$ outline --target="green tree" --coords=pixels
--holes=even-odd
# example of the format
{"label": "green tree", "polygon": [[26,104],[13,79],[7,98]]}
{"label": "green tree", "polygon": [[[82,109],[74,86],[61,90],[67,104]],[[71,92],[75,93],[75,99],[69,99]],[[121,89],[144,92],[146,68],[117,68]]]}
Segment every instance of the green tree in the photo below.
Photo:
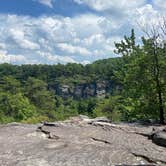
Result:
{"label": "green tree", "polygon": [[[36,108],[29,102],[28,98],[24,97],[21,93],[14,94],[6,93],[2,92],[4,93],[0,93],[0,108],[1,112],[3,112],[4,117],[9,118],[9,119],[12,118],[16,121],[20,121],[25,120],[30,117],[34,116],[36,113]],[[1,120],[3,120],[2,118]]]}
{"label": "green tree", "polygon": [[[134,32],[132,29],[132,33],[131,37],[125,37],[123,42],[115,44],[116,48],[116,52],[123,55],[124,64],[123,67],[123,76],[120,72],[121,76],[124,90],[123,91],[127,99],[131,97],[134,101],[135,105],[135,110],[139,110],[136,114],[144,115],[145,118],[152,118],[156,117],[160,119],[160,123],[164,123],[164,113],[163,100],[164,92],[163,85],[165,84],[163,74],[162,74],[166,68],[166,63],[162,64],[163,60],[166,62],[165,56],[162,52],[165,50],[165,46],[163,46],[153,43],[157,40],[152,38],[148,39],[142,38],[143,46],[136,45]],[[139,116],[142,118],[143,116]]]}
{"label": "green tree", "polygon": [[12,76],[2,76],[4,77],[0,78],[0,92],[2,92],[2,91],[10,93],[15,94],[21,91],[21,85],[20,81],[19,81]]}
{"label": "green tree", "polygon": [[54,96],[52,92],[47,89],[47,83],[44,82],[44,81],[34,78],[30,77],[30,79],[29,77],[26,83],[25,90],[24,90],[26,95],[35,106],[41,109],[46,110],[55,110],[55,107],[56,101]]}
{"label": "green tree", "polygon": [[93,110],[93,116],[95,117],[99,117],[104,116],[112,120],[113,121],[119,121],[124,120],[122,116],[124,108],[123,101],[122,103],[123,98],[120,96],[116,95],[117,96],[111,96],[105,99],[99,100],[96,105],[96,106]]}

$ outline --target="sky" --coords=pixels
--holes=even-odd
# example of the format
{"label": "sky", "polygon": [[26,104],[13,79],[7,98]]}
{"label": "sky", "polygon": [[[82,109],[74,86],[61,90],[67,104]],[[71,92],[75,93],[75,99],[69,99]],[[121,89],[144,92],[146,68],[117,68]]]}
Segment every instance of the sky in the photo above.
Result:
{"label": "sky", "polygon": [[138,41],[142,35],[141,28],[137,25],[145,26],[156,23],[161,15],[166,16],[166,0],[0,0],[0,63],[25,64],[55,64],[60,63],[64,64],[69,63],[75,63],[88,64],[100,59],[104,59],[119,56],[114,53],[114,43],[122,40],[124,35],[129,35],[132,28],[134,27]]}

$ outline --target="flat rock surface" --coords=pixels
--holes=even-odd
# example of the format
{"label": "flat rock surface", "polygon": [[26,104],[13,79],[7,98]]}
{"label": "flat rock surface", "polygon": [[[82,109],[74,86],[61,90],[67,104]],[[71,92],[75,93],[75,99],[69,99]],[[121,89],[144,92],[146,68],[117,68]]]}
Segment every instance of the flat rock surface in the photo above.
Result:
{"label": "flat rock surface", "polygon": [[100,166],[123,165],[166,165],[166,148],[155,144],[147,137],[151,132],[154,127],[162,130],[165,126],[144,126],[136,124],[114,124],[110,123],[105,120],[99,121],[81,117],[76,117],[64,122],[46,123],[45,124],[31,125],[20,124],[14,123],[6,125],[0,125],[0,166]]}

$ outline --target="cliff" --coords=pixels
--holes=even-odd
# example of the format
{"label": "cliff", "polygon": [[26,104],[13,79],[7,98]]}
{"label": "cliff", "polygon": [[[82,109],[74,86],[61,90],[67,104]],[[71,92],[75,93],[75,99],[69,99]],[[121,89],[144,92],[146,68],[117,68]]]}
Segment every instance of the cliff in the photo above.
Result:
{"label": "cliff", "polygon": [[116,85],[111,81],[110,81],[102,80],[104,81],[99,81],[88,83],[72,84],[59,84],[52,88],[55,92],[55,94],[56,94],[64,98],[71,97],[73,97],[75,99],[86,98],[93,97],[104,98],[107,94],[111,94],[115,89],[120,90],[120,86]]}

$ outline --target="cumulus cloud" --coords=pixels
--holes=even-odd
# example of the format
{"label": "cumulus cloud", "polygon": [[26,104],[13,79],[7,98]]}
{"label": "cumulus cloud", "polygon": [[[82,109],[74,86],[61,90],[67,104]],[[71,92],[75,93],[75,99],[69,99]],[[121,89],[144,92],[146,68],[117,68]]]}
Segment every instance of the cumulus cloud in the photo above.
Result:
{"label": "cumulus cloud", "polygon": [[[139,23],[139,24],[144,25],[151,24],[149,25],[154,25],[158,23],[158,21],[159,17],[160,19],[159,12],[153,8],[151,4],[148,4],[142,7],[137,9],[136,15],[135,18],[137,18],[137,19]],[[149,19],[150,18],[152,19]]]}
{"label": "cumulus cloud", "polygon": [[[63,63],[78,63],[87,64],[96,60],[115,56],[113,52],[114,48],[114,43],[122,39],[124,34],[129,33],[132,27],[137,27],[137,21],[146,24],[153,21],[156,23],[161,12],[159,10],[161,1],[165,4],[165,0],[153,0],[153,4],[146,4],[144,0],[137,1],[135,0],[121,0],[121,4],[115,0],[73,0],[80,5],[87,5],[92,9],[96,10],[98,14],[90,13],[85,13],[80,15],[76,15],[72,17],[66,17],[54,15],[50,16],[31,17],[29,16],[7,15],[0,15],[0,20],[1,24],[0,31],[0,62],[26,63],[44,63],[48,64]],[[52,0],[41,0],[39,1],[52,8]],[[114,14],[109,14],[111,10]],[[124,18],[120,16],[125,15]]]}
{"label": "cumulus cloud", "polygon": [[41,57],[45,59],[45,63],[48,64],[63,63],[63,64],[68,63],[77,63],[74,59],[68,56],[65,56],[53,55],[48,52],[44,52],[38,51],[38,53]]}
{"label": "cumulus cloud", "polygon": [[11,40],[12,38],[14,42],[15,41],[18,46],[24,49],[33,49],[31,50],[39,49],[40,47],[39,45],[26,39],[24,33],[25,32],[17,29],[12,29],[14,28],[10,29],[9,30],[8,32],[10,33],[8,34],[11,38]]}
{"label": "cumulus cloud", "polygon": [[80,4],[84,4],[95,10],[100,11],[102,11],[114,9],[120,9],[127,10],[133,8],[140,7],[140,6],[145,4],[146,2],[146,0],[122,0],[117,3],[117,0],[73,0],[77,3]]}
{"label": "cumulus cloud", "polygon": [[26,58],[25,56],[21,55],[14,55],[8,54],[4,51],[5,52],[1,51],[0,52],[0,63],[7,63],[20,64],[24,63],[24,64],[28,63],[32,63],[33,62],[29,62]]}
{"label": "cumulus cloud", "polygon": [[74,46],[70,44],[65,43],[61,43],[56,46],[58,47],[62,50],[68,52],[66,53],[76,54],[87,55],[91,55],[91,53],[85,48],[78,46]]}
{"label": "cumulus cloud", "polygon": [[53,0],[35,0],[38,2],[51,8],[53,8]]}
{"label": "cumulus cloud", "polygon": [[[0,15],[1,26],[0,31],[0,50],[5,50],[9,53],[5,54],[5,59],[8,63],[7,57],[12,58],[8,55],[16,55],[12,57],[23,55],[26,59],[22,59],[23,63],[34,63],[35,59],[39,63],[68,63],[66,62],[75,63],[83,63],[85,64],[95,60],[103,58],[105,54],[111,56],[112,52],[108,48],[113,46],[113,42],[110,41],[112,37],[107,35],[111,29],[108,25],[111,27],[111,22],[106,17],[93,15],[94,14],[84,14],[71,18],[67,17],[51,16],[43,16],[36,18],[24,16],[10,15]],[[112,23],[112,29],[115,29],[115,23]],[[18,64],[20,61],[18,59]]]}

